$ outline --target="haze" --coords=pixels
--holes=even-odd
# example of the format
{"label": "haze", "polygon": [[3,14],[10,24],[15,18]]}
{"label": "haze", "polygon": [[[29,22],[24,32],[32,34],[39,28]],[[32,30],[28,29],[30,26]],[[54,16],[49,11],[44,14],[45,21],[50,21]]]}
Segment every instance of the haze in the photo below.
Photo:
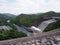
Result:
{"label": "haze", "polygon": [[36,13],[44,12],[53,11],[60,12],[60,0],[0,0],[0,13],[9,13],[17,15],[21,13],[27,13],[25,14]]}

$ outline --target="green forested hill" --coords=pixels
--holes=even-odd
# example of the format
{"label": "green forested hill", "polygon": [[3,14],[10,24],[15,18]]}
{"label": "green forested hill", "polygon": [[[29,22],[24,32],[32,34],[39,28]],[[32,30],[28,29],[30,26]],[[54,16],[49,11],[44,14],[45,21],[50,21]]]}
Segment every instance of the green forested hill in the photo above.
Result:
{"label": "green forested hill", "polygon": [[11,14],[5,13],[0,13],[0,25],[2,25],[7,24],[7,20],[11,20],[17,16]]}
{"label": "green forested hill", "polygon": [[22,25],[29,26],[31,22],[35,22],[34,21],[39,19],[40,17],[37,15],[28,15],[22,14],[18,16],[14,19],[14,23],[19,24],[17,25]]}
{"label": "green forested hill", "polygon": [[[12,28],[13,29],[7,30],[8,29],[4,30],[5,29],[0,29],[0,40],[5,40],[10,39],[23,37],[27,36],[25,33],[21,32],[19,32],[13,24],[14,23],[9,22],[8,24],[7,20],[11,20],[15,18],[17,16],[15,16],[11,14],[5,14],[7,13],[3,14],[0,14],[0,26],[5,26],[7,25],[8,26]],[[0,28],[1,28],[2,27],[0,27]]]}
{"label": "green forested hill", "polygon": [[[13,28],[13,30],[9,30],[8,31],[7,30],[5,31],[5,30],[0,30],[0,40],[5,40],[5,39],[19,38],[19,37],[24,37],[27,36],[27,35],[21,32],[18,32],[15,27],[13,26],[13,23],[17,24],[21,26],[21,25],[27,26],[27,27],[33,25],[34,24],[36,25],[36,24],[39,24],[41,21],[44,21],[45,19],[50,19],[51,17],[56,16],[60,17],[60,13],[53,12],[54,11],[46,12],[46,13],[39,14],[39,13],[38,14],[21,14],[17,16],[11,15],[11,14],[0,14],[0,23],[2,25],[6,24],[7,25],[11,26]],[[49,31],[54,29],[60,28],[60,20],[57,20],[57,22],[51,24],[46,28],[45,31]],[[11,20],[11,22],[9,23],[6,22],[7,20]],[[12,20],[11,19],[12,19]],[[11,23],[12,22],[12,23]],[[14,35],[14,36],[13,36]]]}
{"label": "green forested hill", "polygon": [[15,15],[6,13],[2,13],[2,15],[0,12],[0,19],[7,20],[9,20],[16,17]]}
{"label": "green forested hill", "polygon": [[16,17],[13,21],[15,23],[19,25],[21,25],[30,26],[32,22],[34,25],[34,22],[40,22],[37,20],[41,20],[45,18],[49,18],[55,16],[60,16],[60,13],[56,13],[56,12],[51,11],[49,12],[48,12],[40,14],[36,13],[38,14],[21,14]]}

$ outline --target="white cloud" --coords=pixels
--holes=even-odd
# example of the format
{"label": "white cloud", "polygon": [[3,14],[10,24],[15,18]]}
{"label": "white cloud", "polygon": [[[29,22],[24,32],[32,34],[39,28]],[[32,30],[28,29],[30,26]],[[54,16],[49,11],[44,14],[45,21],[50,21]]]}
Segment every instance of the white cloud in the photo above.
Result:
{"label": "white cloud", "polygon": [[42,12],[53,11],[60,12],[60,8],[59,4],[60,6],[60,1],[58,0],[17,0],[12,3],[10,3],[6,0],[0,0],[0,12],[3,13],[10,13],[14,14],[27,13],[35,13]]}

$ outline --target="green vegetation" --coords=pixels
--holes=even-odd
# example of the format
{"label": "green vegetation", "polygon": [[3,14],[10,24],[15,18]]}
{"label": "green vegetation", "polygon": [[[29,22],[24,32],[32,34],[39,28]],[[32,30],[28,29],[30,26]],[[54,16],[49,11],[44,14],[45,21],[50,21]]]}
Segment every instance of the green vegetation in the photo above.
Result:
{"label": "green vegetation", "polygon": [[[60,16],[60,13],[56,13],[56,12],[51,11],[46,13],[43,13],[39,14],[41,13],[35,14],[20,14],[19,16],[15,16],[10,14],[0,14],[0,26],[3,25],[7,25],[11,27],[12,28],[14,29],[10,30],[0,30],[0,40],[3,40],[15,38],[23,37],[27,36],[27,35],[21,32],[18,32],[15,26],[13,25],[14,23],[21,26],[23,25],[28,27],[32,25],[30,24],[39,20],[45,19],[46,18],[50,18],[54,16]],[[55,29],[60,28],[60,20],[58,20],[58,21],[49,25],[45,30],[45,31],[49,31]],[[11,20],[12,21],[8,23],[7,20]]]}
{"label": "green vegetation", "polygon": [[9,26],[13,29],[11,30],[0,30],[0,40],[4,40],[9,39],[18,38],[28,36],[22,32],[17,31],[16,27],[12,24],[14,23],[8,22],[7,21],[7,20],[11,20],[15,18],[15,16],[11,14],[0,14],[0,26],[5,26],[3,25]]}
{"label": "green vegetation", "polygon": [[9,26],[13,29],[11,30],[0,30],[0,40],[5,40],[10,39],[23,37],[27,36],[25,33],[17,31],[16,27],[12,24],[14,23],[10,23],[4,22],[3,24],[2,20],[0,24],[3,25]]}
{"label": "green vegetation", "polygon": [[12,23],[8,22],[7,21],[7,20],[11,20],[15,18],[16,16],[12,14],[6,13],[0,13],[0,26],[6,25],[9,26],[15,30],[16,30],[16,28]]}
{"label": "green vegetation", "polygon": [[46,32],[49,31],[59,28],[60,28],[60,20],[58,20],[58,21],[49,25],[45,30]]}
{"label": "green vegetation", "polygon": [[26,15],[25,14],[17,16],[14,20],[14,24],[15,23],[21,26],[21,25],[30,26],[30,23],[36,21],[34,20],[38,20],[40,17],[37,15]]}
{"label": "green vegetation", "polygon": [[58,15],[60,13],[56,13],[52,11],[49,12],[40,14],[39,13],[37,14],[22,14],[18,16],[14,19],[13,18],[12,22],[17,24],[21,26],[21,25],[30,26],[31,22],[32,24],[33,22],[39,20],[37,19],[47,18]]}
{"label": "green vegetation", "polygon": [[44,12],[43,17],[51,17],[57,15],[57,13],[52,11],[46,13],[45,14]]}
{"label": "green vegetation", "polygon": [[13,23],[6,23],[8,22],[4,23],[4,25],[9,26],[12,28],[14,29],[12,30],[17,30],[15,26],[14,27]]}
{"label": "green vegetation", "polygon": [[15,16],[11,14],[6,13],[8,14],[1,14],[0,12],[0,19],[2,19],[5,23],[5,21],[10,20],[16,17],[17,16]]}
{"label": "green vegetation", "polygon": [[[50,18],[54,16],[56,16],[60,17],[60,13],[55,13],[57,12],[50,11],[50,12],[39,14],[22,14],[18,16],[13,20],[12,21],[12,22],[21,26],[21,25],[28,26],[26,27],[31,26],[29,25],[35,21],[39,21],[37,20],[40,19],[45,18],[43,19],[48,18]],[[50,24],[45,30],[45,31],[49,31],[55,29],[60,28],[60,21],[57,21],[57,22]]]}
{"label": "green vegetation", "polygon": [[21,32],[19,32],[16,30],[0,30],[0,40],[5,40],[15,38],[19,38],[27,36],[27,35]]}

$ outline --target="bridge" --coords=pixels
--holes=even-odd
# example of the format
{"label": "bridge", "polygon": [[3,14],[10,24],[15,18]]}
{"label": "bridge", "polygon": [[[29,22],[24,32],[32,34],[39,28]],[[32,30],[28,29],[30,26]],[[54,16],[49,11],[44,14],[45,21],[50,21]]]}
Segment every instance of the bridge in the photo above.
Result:
{"label": "bridge", "polygon": [[13,39],[8,40],[0,41],[0,45],[55,45],[53,44],[58,45],[59,44],[60,45],[60,28],[58,29],[57,29],[47,32],[40,33],[36,33],[34,36],[32,33],[32,36],[25,37],[21,38]]}

